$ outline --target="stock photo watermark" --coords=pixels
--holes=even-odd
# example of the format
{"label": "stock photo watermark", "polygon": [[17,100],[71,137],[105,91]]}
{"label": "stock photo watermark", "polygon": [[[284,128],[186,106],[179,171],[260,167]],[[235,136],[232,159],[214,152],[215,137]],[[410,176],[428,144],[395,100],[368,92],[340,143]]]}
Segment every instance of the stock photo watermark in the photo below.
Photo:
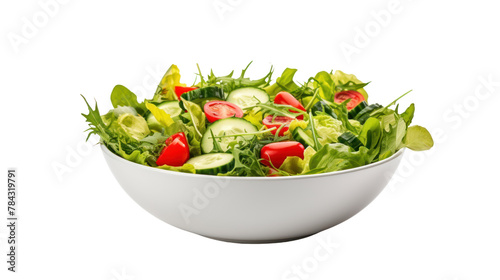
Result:
{"label": "stock photo watermark", "polygon": [[223,21],[225,18],[225,14],[233,12],[238,6],[240,6],[243,1],[244,0],[216,0],[212,2],[213,7],[217,14],[220,20]]}
{"label": "stock photo watermark", "polygon": [[[440,146],[447,142],[450,133],[459,129],[464,125],[464,121],[471,117],[480,107],[481,103],[486,101],[494,96],[499,94],[500,90],[500,80],[494,80],[492,73],[487,76],[478,76],[478,82],[473,93],[468,95],[460,101],[454,103],[447,109],[443,112],[442,119],[445,125],[431,130],[431,135],[433,136],[435,145],[432,149],[423,153],[411,153],[403,158],[399,167],[389,183],[388,188],[395,191],[397,186],[403,183],[414,174],[418,167],[423,165],[429,157],[436,153]],[[386,176],[390,178],[391,173]]]}
{"label": "stock photo watermark", "polygon": [[191,201],[188,203],[183,203],[179,204],[178,209],[186,224],[190,224],[191,222],[192,216],[196,216],[200,214],[203,210],[207,208],[213,200],[217,198],[222,190],[229,185],[230,178],[221,176],[223,177],[216,177],[200,188],[193,188],[193,195]]}
{"label": "stock photo watermark", "polygon": [[64,147],[65,155],[61,159],[52,161],[51,163],[51,167],[53,171],[59,182],[63,182],[65,178],[66,174],[73,173],[84,161],[95,149],[99,141],[98,137],[94,135],[89,138],[89,141],[83,138],[75,144],[71,145],[67,145]]}
{"label": "stock photo watermark", "polygon": [[390,25],[394,17],[403,11],[403,6],[400,0],[392,0],[387,3],[385,8],[375,11],[370,12],[371,19],[361,27],[354,27],[354,36],[350,42],[341,42],[339,46],[344,56],[349,64],[352,60],[352,56],[355,55],[360,54],[363,49],[370,45],[373,39],[381,34],[382,30]]}
{"label": "stock photo watermark", "polygon": [[23,16],[21,19],[21,25],[19,29],[15,31],[12,31],[7,34],[7,37],[15,53],[19,53],[21,46],[26,45],[39,34],[41,30],[49,24],[50,20],[57,16],[63,6],[70,2],[69,0],[39,0],[38,3],[38,10],[34,12],[30,17]]}
{"label": "stock photo watermark", "polygon": [[135,278],[133,275],[128,272],[127,271],[125,267],[122,267],[119,271],[115,269],[112,269],[111,272],[112,277],[108,280],[134,280]]}
{"label": "stock photo watermark", "polygon": [[316,245],[310,254],[305,257],[300,261],[293,265],[282,274],[281,277],[282,280],[300,280],[309,279],[311,275],[317,271],[319,267],[334,255],[336,251],[340,246],[340,243],[334,240],[331,235],[323,234],[319,235],[315,238],[316,242]]}

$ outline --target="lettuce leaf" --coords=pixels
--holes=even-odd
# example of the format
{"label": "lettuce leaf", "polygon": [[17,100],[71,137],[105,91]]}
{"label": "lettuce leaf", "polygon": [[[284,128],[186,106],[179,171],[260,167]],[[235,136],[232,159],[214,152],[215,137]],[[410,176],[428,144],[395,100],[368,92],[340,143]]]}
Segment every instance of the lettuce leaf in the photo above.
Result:
{"label": "lettuce leaf", "polygon": [[205,115],[202,110],[201,107],[194,103],[186,100],[182,98],[182,101],[190,116],[191,120],[190,125],[191,123],[193,128],[196,133],[194,137],[198,140],[200,140],[205,132],[206,128],[206,119]]}
{"label": "lettuce leaf", "polygon": [[309,171],[302,174],[315,174],[343,170],[365,165],[370,163],[370,159],[369,150],[365,147],[361,147],[358,151],[354,151],[349,147],[343,144],[337,143],[326,145],[312,156],[309,162]]}
{"label": "lettuce leaf", "polygon": [[[351,82],[358,84],[366,85],[361,82],[355,75],[351,74],[347,74],[339,70],[338,70],[333,74],[331,74],[332,79],[334,83],[336,86],[341,85],[345,85]],[[356,91],[357,91],[363,95],[366,101],[368,101],[368,95],[366,91],[362,88],[357,88]]]}
{"label": "lettuce leaf", "polygon": [[156,105],[152,104],[153,103],[146,102],[146,106],[147,108],[153,115],[156,119],[162,126],[167,127],[173,124],[174,122],[168,113],[167,113],[163,110],[159,109]]}
{"label": "lettuce leaf", "polygon": [[175,93],[175,86],[181,86],[183,87],[187,85],[179,82],[181,77],[179,68],[176,65],[172,64],[162,78],[158,86],[153,99],[154,101],[167,100],[178,100],[178,99]]}
{"label": "lettuce leaf", "polygon": [[408,128],[404,142],[404,146],[412,150],[417,151],[423,151],[428,150],[433,147],[434,143],[432,137],[427,129],[423,127],[416,125],[417,126],[412,126]]}
{"label": "lettuce leaf", "polygon": [[150,133],[146,120],[141,116],[135,116],[131,114],[127,113],[119,116],[116,122],[129,136],[136,140],[140,140],[145,137]]}
{"label": "lettuce leaf", "polygon": [[313,117],[315,128],[318,135],[318,140],[321,145],[324,145],[338,142],[338,138],[341,134],[345,132],[345,130],[342,125],[342,122],[330,116],[326,115],[318,115]]}
{"label": "lettuce leaf", "polygon": [[183,165],[178,167],[166,165],[158,166],[158,168],[166,170],[181,172],[188,173],[196,174],[196,171],[193,165],[191,164],[185,164]]}
{"label": "lettuce leaf", "polygon": [[139,103],[137,100],[137,96],[129,90],[129,89],[122,85],[116,85],[113,89],[110,97],[112,104],[114,108],[118,108],[120,106],[126,106],[134,108],[138,113],[142,115],[146,112],[145,108],[144,103]]}

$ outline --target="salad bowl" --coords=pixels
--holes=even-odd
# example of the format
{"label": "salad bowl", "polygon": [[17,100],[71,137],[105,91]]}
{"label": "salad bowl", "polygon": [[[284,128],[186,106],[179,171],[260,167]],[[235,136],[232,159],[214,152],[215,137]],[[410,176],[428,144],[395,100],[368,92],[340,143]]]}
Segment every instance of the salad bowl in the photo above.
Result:
{"label": "salad bowl", "polygon": [[124,159],[114,154],[106,146],[101,145],[105,160],[116,179],[129,196],[144,209],[159,219],[175,227],[210,238],[225,241],[243,243],[268,243],[294,240],[309,236],[344,222],[366,207],[385,187],[395,172],[402,158],[404,149],[400,150],[392,156],[384,160],[359,167],[341,171],[311,175],[276,177],[232,177],[182,173],[145,166]]}

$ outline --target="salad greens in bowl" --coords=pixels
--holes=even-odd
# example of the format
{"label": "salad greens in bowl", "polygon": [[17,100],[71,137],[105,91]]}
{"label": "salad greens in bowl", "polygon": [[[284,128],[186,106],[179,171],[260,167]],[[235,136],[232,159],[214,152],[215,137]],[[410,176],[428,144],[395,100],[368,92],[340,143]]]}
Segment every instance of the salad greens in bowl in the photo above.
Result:
{"label": "salad greens in bowl", "polygon": [[172,65],[161,80],[155,93],[150,99],[138,101],[135,94],[122,85],[116,85],[111,94],[111,101],[114,108],[102,116],[96,104],[94,109],[86,102],[90,113],[83,115],[89,124],[89,134],[99,134],[101,143],[113,153],[129,161],[154,168],[187,173],[224,176],[263,177],[276,177],[318,174],[355,168],[387,159],[404,147],[417,151],[430,149],[433,145],[432,137],[426,129],[417,125],[410,126],[416,109],[413,103],[403,111],[396,102],[408,92],[386,106],[368,102],[367,85],[353,75],[341,71],[319,72],[302,83],[295,82],[293,78],[297,70],[288,68],[276,80],[272,80],[273,68],[260,79],[253,80],[244,76],[250,64],[235,78],[233,72],[225,76],[217,76],[211,71],[207,77],[198,72],[199,82],[188,87],[182,83],[178,66]]}
{"label": "salad greens in bowl", "polygon": [[397,100],[385,106],[368,102],[367,85],[354,76],[340,72],[320,72],[301,84],[294,81],[295,69],[287,69],[273,82],[271,77],[273,70],[255,81],[245,77],[246,68],[238,78],[232,75],[217,76],[212,72],[206,78],[199,72],[199,82],[189,87],[181,83],[179,69],[173,64],[163,78],[152,98],[139,102],[135,94],[123,86],[117,85],[110,95],[114,108],[102,116],[96,104],[93,109],[87,102],[89,113],[84,115],[90,126],[89,133],[99,135],[104,156],[112,173],[123,188],[141,207],[158,218],[178,228],[214,239],[234,242],[259,243],[293,240],[314,234],[343,222],[362,210],[382,191],[399,165],[405,147],[418,151],[430,149],[434,143],[426,128],[411,125],[415,109],[413,104],[403,110],[398,107]]}

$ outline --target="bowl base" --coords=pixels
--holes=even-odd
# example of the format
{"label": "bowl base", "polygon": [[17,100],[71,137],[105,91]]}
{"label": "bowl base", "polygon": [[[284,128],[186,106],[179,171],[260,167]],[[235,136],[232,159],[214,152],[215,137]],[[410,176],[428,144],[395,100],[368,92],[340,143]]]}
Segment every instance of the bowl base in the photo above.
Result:
{"label": "bowl base", "polygon": [[250,244],[259,244],[280,243],[292,241],[293,241],[309,237],[315,234],[317,234],[316,233],[308,235],[281,239],[269,239],[257,240],[247,239],[249,240],[241,239],[229,239],[214,237],[203,235],[199,235],[201,236],[219,241],[227,242],[231,243]]}

